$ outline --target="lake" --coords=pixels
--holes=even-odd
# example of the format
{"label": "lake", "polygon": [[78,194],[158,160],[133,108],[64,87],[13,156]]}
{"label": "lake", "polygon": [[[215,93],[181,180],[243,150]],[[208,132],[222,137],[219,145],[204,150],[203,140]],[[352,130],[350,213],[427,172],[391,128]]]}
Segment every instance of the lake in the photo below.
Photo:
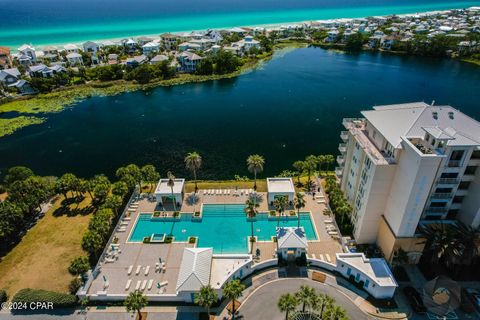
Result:
{"label": "lake", "polygon": [[0,0],[0,5],[2,16],[0,20],[0,46],[9,46],[15,49],[25,43],[31,43],[36,46],[42,46],[46,44],[60,44],[143,35],[157,35],[164,32],[185,31],[213,28],[223,28],[237,26],[245,26],[337,18],[347,18],[453,9],[480,5],[480,1],[466,0],[335,0],[248,0],[238,1],[216,0],[181,0],[177,1],[165,0],[43,0]]}
{"label": "lake", "polygon": [[97,173],[112,175],[117,167],[130,163],[157,165],[163,177],[168,169],[180,176],[186,175],[182,162],[186,153],[194,150],[200,152],[204,159],[204,166],[200,172],[200,178],[233,178],[234,174],[246,175],[245,157],[257,152],[266,158],[265,175],[274,175],[285,169],[290,169],[293,162],[310,154],[338,153],[342,118],[360,116],[359,111],[381,104],[436,100],[436,104],[450,104],[476,119],[480,119],[480,90],[480,67],[452,60],[412,57],[364,52],[357,54],[347,54],[310,47],[282,51],[260,68],[236,78],[197,84],[189,84],[128,93],[115,96],[90,98],[60,113],[47,115],[48,119],[44,124],[27,127],[10,136],[0,138],[0,172],[13,165],[25,165],[44,175],[59,175],[68,171],[87,177]]}

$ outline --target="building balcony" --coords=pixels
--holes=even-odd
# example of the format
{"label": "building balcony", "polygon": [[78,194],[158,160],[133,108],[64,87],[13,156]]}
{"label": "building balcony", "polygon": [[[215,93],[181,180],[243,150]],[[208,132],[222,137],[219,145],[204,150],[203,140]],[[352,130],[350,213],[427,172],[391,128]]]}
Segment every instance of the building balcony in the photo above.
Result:
{"label": "building balcony", "polygon": [[459,160],[449,160],[447,164],[447,166],[453,168],[460,167],[461,165],[461,161]]}
{"label": "building balcony", "polygon": [[452,194],[453,193],[433,193],[431,196],[432,199],[447,199],[451,198]]}
{"label": "building balcony", "polygon": [[341,166],[344,164],[345,160],[343,156],[337,156],[336,161],[337,159],[337,163]]}
{"label": "building balcony", "polygon": [[341,132],[340,136],[343,141],[347,141],[348,139],[348,131],[341,131]]}
{"label": "building balcony", "polygon": [[345,153],[347,151],[347,147],[345,143],[343,143],[339,145],[338,149],[341,153]]}
{"label": "building balcony", "polygon": [[363,127],[365,120],[366,119],[360,118],[344,118],[342,121],[342,125],[347,129],[349,129],[353,127]]}
{"label": "building balcony", "polygon": [[448,185],[457,184],[459,183],[459,179],[455,178],[441,178],[438,180],[438,184],[444,184]]}
{"label": "building balcony", "polygon": [[341,177],[343,173],[343,167],[336,167],[335,169],[335,173],[337,177]]}
{"label": "building balcony", "polygon": [[425,210],[426,214],[445,214],[447,212],[448,208],[446,207],[430,207]]}

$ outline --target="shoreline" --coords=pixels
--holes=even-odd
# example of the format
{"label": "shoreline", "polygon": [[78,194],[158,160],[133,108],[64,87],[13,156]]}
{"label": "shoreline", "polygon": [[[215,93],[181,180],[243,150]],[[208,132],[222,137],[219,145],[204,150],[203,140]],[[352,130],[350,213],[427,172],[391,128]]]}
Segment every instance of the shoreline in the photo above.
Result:
{"label": "shoreline", "polygon": [[[296,20],[270,23],[250,24],[235,24],[209,28],[204,28],[175,30],[153,33],[133,33],[120,37],[90,38],[86,38],[83,40],[63,41],[57,42],[25,42],[37,47],[54,46],[61,47],[67,44],[73,44],[80,45],[87,41],[99,42],[112,41],[119,41],[123,39],[142,37],[151,37],[155,39],[158,38],[161,33],[167,33],[178,34],[195,31],[218,30],[224,30],[238,27],[239,28],[265,28],[265,30],[270,30],[285,26],[291,26],[332,21],[350,21],[356,19],[363,19],[369,17],[374,17],[378,16],[385,17],[394,15],[400,17],[438,13],[443,13],[451,10],[466,9],[475,7],[477,6],[460,6],[458,7],[451,7],[443,9],[432,10],[428,9],[403,13],[376,14],[370,15],[358,15],[338,17],[334,17],[326,19],[318,19]],[[11,50],[12,54],[17,52],[17,46],[22,46],[21,45],[5,45]],[[400,6],[393,6],[392,11]],[[360,8],[364,10],[369,8]]]}

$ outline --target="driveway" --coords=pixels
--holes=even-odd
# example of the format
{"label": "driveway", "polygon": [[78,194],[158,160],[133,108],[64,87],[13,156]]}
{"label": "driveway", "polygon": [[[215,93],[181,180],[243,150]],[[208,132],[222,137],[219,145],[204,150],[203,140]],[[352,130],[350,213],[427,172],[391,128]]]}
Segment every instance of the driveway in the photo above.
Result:
{"label": "driveway", "polygon": [[348,312],[349,319],[361,320],[374,319],[364,313],[348,298],[341,292],[334,288],[328,285],[308,279],[291,278],[289,279],[281,279],[267,283],[251,294],[242,304],[239,310],[239,314],[246,320],[266,319],[273,320],[281,320],[285,319],[285,314],[280,312],[277,307],[277,302],[281,294],[288,293],[293,293],[297,291],[301,285],[307,285],[314,288],[319,292],[324,293],[335,299],[336,303],[344,308]]}

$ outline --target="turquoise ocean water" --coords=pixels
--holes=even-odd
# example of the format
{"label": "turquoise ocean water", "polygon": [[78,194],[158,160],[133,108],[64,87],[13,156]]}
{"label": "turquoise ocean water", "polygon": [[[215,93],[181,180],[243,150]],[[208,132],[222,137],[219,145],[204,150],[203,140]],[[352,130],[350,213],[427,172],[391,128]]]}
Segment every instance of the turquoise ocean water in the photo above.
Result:
{"label": "turquoise ocean water", "polygon": [[[247,253],[247,237],[251,235],[251,224],[246,217],[243,204],[213,204],[211,205],[203,205],[203,217],[202,221],[192,221],[191,215],[182,216],[179,221],[166,221],[161,218],[151,218],[151,214],[141,214],[130,237],[130,241],[142,241],[144,237],[150,236],[155,233],[158,234],[172,234],[176,241],[187,241],[189,236],[194,236],[199,237],[197,247],[213,247],[214,253],[218,254],[223,253]],[[254,234],[257,236],[259,241],[270,241],[272,236],[274,236],[278,220],[269,220],[266,214],[259,214],[254,221]],[[309,213],[300,213],[301,224],[304,228],[308,240],[316,240],[317,238]],[[281,219],[280,226],[297,226],[299,220],[295,217],[286,217]]]}
{"label": "turquoise ocean water", "polygon": [[286,0],[281,2],[270,0],[257,1],[253,0],[236,1],[216,0],[206,0],[202,1],[190,0],[169,1],[163,0],[105,0],[101,1],[89,0],[26,0],[21,2],[10,0],[0,0],[2,16],[0,20],[0,46],[8,46],[15,48],[24,43],[31,43],[37,46],[49,44],[57,44],[90,40],[115,39],[129,36],[146,35],[155,35],[164,32],[186,31],[213,28],[223,28],[227,27],[261,25],[323,19],[361,17],[377,15],[400,14],[468,7],[480,5],[480,1],[415,0],[411,1],[389,0]]}

